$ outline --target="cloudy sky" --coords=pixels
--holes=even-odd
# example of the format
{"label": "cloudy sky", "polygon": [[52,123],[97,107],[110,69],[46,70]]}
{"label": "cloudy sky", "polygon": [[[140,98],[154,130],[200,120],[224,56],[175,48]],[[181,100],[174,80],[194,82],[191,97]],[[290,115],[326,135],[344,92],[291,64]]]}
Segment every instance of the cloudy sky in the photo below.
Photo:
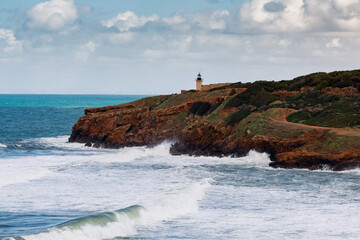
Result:
{"label": "cloudy sky", "polygon": [[206,83],[227,82],[247,82],[261,79],[272,80],[291,79],[311,72],[358,69],[360,64],[360,0],[170,0],[52,0],[48,1],[34,0],[0,0],[0,93],[90,93],[107,94],[130,93],[172,93],[195,87],[195,77],[200,70],[203,75]]}

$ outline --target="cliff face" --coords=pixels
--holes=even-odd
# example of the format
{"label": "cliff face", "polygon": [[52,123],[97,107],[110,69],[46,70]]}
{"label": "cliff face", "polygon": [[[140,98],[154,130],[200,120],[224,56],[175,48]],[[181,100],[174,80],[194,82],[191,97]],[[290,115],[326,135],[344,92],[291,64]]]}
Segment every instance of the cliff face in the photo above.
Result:
{"label": "cliff face", "polygon": [[[189,112],[193,106],[197,99],[206,99],[209,106],[214,105],[223,100],[220,96],[225,95],[230,90],[223,90],[212,96],[204,92],[192,93],[187,93],[183,95],[174,95],[151,97],[140,100],[132,103],[98,108],[86,109],[85,116],[80,118],[77,123],[73,126],[72,134],[70,138],[70,142],[76,142],[85,143],[89,146],[92,145],[96,147],[100,146],[112,148],[116,148],[128,146],[140,146],[156,144],[165,140],[176,140],[182,138],[182,129],[186,126]],[[190,100],[193,96],[195,100]]]}
{"label": "cliff face", "polygon": [[[130,146],[150,146],[166,140],[175,142],[170,150],[172,154],[209,155],[218,156],[228,155],[242,156],[252,149],[270,154],[272,161],[269,166],[287,168],[300,168],[319,169],[326,168],[336,170],[341,170],[360,166],[360,117],[359,113],[360,103],[356,79],[344,86],[339,86],[334,83],[324,83],[323,78],[308,81],[310,75],[285,82],[259,82],[251,84],[236,84],[219,89],[209,91],[193,92],[145,98],[131,103],[85,110],[85,116],[80,118],[74,126],[69,141],[84,143],[88,146],[115,148]],[[335,120],[332,116],[339,116]],[[316,85],[310,81],[316,81]]]}

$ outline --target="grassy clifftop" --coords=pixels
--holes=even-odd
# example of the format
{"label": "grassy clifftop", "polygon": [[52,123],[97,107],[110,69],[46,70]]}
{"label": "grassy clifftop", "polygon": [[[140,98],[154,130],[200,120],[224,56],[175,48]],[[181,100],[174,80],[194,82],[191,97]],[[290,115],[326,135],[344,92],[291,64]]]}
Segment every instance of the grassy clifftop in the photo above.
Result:
{"label": "grassy clifftop", "polygon": [[271,82],[261,81],[250,83],[236,83],[226,88],[247,88],[246,90],[230,99],[224,108],[237,107],[243,110],[248,106],[256,107],[256,111],[260,112],[270,108],[290,108],[300,110],[288,116],[287,120],[291,122],[304,123],[309,125],[335,127],[360,126],[360,99],[359,95],[360,87],[360,70],[348,71],[326,73],[316,73],[304,76],[298,77],[290,81]]}

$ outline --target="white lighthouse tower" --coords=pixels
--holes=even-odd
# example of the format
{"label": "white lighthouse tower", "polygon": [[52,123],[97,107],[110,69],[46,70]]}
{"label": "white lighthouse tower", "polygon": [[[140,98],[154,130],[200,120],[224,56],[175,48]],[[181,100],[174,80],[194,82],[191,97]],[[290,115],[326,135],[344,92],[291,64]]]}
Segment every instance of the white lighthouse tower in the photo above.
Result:
{"label": "white lighthouse tower", "polygon": [[200,73],[199,73],[196,79],[196,89],[197,91],[201,91],[203,84],[203,80]]}

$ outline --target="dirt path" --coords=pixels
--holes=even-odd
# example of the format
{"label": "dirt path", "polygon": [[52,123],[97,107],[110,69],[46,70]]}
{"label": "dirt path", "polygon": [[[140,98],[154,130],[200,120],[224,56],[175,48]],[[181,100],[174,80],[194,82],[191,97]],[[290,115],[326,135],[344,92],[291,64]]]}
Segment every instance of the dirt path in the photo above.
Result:
{"label": "dirt path", "polygon": [[286,118],[287,118],[287,116],[294,112],[296,112],[296,110],[292,109],[283,109],[282,107],[281,112],[280,119],[275,119],[271,117],[269,117],[271,120],[282,123],[296,126],[313,129],[325,130],[329,130],[336,133],[336,134],[341,135],[351,136],[360,137],[360,129],[352,128],[338,128],[324,127],[307,125],[299,123],[288,122]]}

